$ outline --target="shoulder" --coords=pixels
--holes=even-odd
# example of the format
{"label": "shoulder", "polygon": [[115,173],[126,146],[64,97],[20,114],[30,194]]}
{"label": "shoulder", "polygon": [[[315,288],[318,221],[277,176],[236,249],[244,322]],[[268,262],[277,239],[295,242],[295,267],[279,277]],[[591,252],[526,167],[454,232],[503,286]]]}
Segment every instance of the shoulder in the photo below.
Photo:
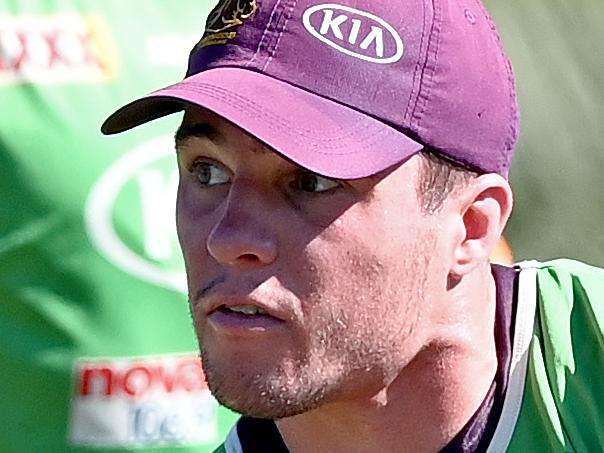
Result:
{"label": "shoulder", "polygon": [[[604,330],[604,270],[581,262],[563,259],[536,264],[537,312],[539,319],[539,323],[536,327],[541,328],[544,335],[561,341],[572,342],[567,345],[576,353],[577,348],[597,346],[603,351],[604,345],[602,338]],[[590,341],[599,339],[594,345]]]}
{"label": "shoulder", "polygon": [[[604,269],[589,265],[582,262],[566,259],[560,259],[536,264],[540,287],[548,291],[558,291],[563,290],[565,294],[581,298],[593,296],[604,297]],[[601,299],[597,302],[601,303]]]}
{"label": "shoulder", "polygon": [[604,270],[584,263],[570,260],[556,260],[551,262],[536,263],[523,267],[521,274],[528,272],[533,274],[536,297],[535,303],[536,309],[533,332],[540,345],[543,358],[551,361],[545,365],[555,367],[562,380],[577,379],[579,371],[591,372],[597,370],[599,377],[604,369]]}
{"label": "shoulder", "polygon": [[515,439],[524,441],[515,444],[525,446],[538,439],[541,445],[550,445],[550,451],[599,451],[604,445],[604,382],[601,378],[604,373],[604,270],[580,262],[569,260],[521,263],[518,310],[522,311],[522,301],[530,299],[533,293],[534,312],[531,344],[528,350],[528,362],[522,407],[516,428]]}
{"label": "shoulder", "polygon": [[546,262],[531,261],[519,264],[521,277],[520,282],[519,297],[529,297],[526,291],[536,290],[537,300],[537,312],[546,315],[550,318],[557,315],[562,316],[557,321],[561,323],[569,321],[568,316],[580,317],[587,316],[586,321],[595,322],[601,332],[604,325],[604,269],[568,259],[560,259]]}

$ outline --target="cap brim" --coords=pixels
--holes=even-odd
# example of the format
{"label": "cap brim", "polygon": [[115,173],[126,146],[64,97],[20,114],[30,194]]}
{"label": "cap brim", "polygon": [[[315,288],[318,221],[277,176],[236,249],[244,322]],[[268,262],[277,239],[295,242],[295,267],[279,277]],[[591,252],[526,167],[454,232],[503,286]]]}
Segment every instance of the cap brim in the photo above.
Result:
{"label": "cap brim", "polygon": [[115,134],[147,122],[182,110],[190,106],[198,106],[209,110],[223,117],[259,139],[278,152],[305,168],[326,176],[343,179],[354,179],[373,175],[403,161],[424,147],[388,125],[355,110],[266,75],[240,68],[216,68],[199,73],[124,106],[111,115],[100,128],[104,134]]}

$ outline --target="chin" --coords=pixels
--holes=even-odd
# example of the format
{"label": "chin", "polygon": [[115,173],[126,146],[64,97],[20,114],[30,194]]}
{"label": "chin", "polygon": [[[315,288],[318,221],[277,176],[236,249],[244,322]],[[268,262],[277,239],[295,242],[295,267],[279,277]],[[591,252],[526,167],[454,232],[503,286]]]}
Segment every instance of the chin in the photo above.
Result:
{"label": "chin", "polygon": [[304,392],[281,391],[277,390],[273,391],[245,388],[240,383],[236,386],[222,385],[226,383],[220,383],[216,385],[209,384],[210,390],[219,403],[232,410],[248,417],[271,419],[279,419],[291,417],[316,409],[325,403],[324,392],[319,392],[311,395]]}
{"label": "chin", "polygon": [[207,379],[209,389],[218,402],[229,409],[244,415],[257,418],[276,419],[291,417],[316,409],[325,403],[331,386],[327,383],[320,380],[313,381],[304,371],[304,367],[294,368],[289,367],[289,372],[285,371],[283,366],[278,365],[274,357],[267,363],[260,364],[251,362],[249,357],[233,357],[225,361],[225,354],[217,357],[202,350],[202,361]]}

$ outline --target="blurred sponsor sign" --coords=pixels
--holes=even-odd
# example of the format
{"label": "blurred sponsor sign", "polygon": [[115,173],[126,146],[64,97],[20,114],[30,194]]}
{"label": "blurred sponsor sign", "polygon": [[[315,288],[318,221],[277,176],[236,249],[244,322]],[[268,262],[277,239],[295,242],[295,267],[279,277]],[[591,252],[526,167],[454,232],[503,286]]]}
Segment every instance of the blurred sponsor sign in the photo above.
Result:
{"label": "blurred sponsor sign", "polygon": [[78,360],[74,368],[74,390],[72,399],[70,425],[70,442],[76,446],[113,447],[157,447],[173,445],[194,445],[215,442],[218,434],[217,413],[218,404],[209,392],[199,357],[192,355],[168,355],[151,357]]}
{"label": "blurred sponsor sign", "polygon": [[107,25],[102,17],[94,15],[82,15],[74,13],[67,13],[45,16],[16,16],[0,15],[0,85],[28,82],[42,83],[93,82],[103,81],[115,77],[117,70],[117,48]]}

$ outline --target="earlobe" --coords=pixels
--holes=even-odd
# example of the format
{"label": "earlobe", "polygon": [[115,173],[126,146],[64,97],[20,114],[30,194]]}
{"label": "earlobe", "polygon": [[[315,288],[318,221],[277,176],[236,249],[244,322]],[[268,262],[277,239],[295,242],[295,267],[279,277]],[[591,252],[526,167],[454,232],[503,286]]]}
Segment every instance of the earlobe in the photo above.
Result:
{"label": "earlobe", "polygon": [[463,229],[462,239],[456,246],[450,273],[459,278],[469,273],[479,265],[488,261],[489,256],[497,244],[511,212],[512,206],[512,192],[508,182],[500,176],[495,174],[487,174],[477,177],[462,193],[460,207],[460,225]]}

